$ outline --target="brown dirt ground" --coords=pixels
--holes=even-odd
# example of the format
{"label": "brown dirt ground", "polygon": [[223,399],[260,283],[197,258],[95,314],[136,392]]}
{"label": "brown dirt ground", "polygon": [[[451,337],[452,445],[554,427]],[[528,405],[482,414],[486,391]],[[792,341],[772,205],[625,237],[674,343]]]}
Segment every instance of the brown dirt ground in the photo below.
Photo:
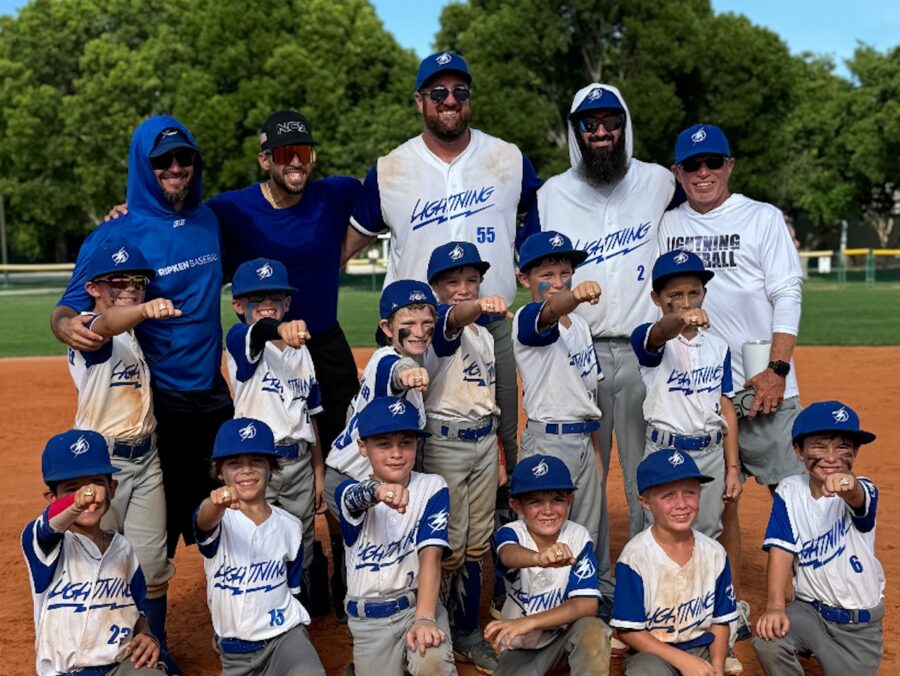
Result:
{"label": "brown dirt ground", "polygon": [[[5,411],[0,432],[0,465],[7,467],[0,497],[0,512],[7,515],[0,524],[0,541],[6,544],[0,556],[0,624],[8,633],[0,643],[0,670],[5,674],[34,674],[32,607],[27,571],[18,541],[24,525],[43,509],[40,453],[46,438],[71,426],[74,414],[75,397],[63,357],[0,359],[0,410]],[[877,552],[890,581],[900,572],[900,557],[894,558],[900,539],[900,519],[895,521],[889,516],[900,509],[900,494],[893,492],[886,478],[900,474],[900,456],[889,451],[893,438],[900,435],[900,423],[890,407],[878,403],[900,400],[900,348],[801,347],[796,356],[803,400],[838,398],[856,407],[867,429],[874,430],[880,438],[861,453],[856,470],[869,475],[882,485]],[[175,560],[178,571],[170,591],[169,641],[182,667],[191,675],[219,674],[219,662],[211,646],[211,628],[205,602],[205,587],[200,556],[192,549],[180,549]],[[744,555],[741,562],[746,597],[752,604],[754,621],[764,607],[766,555],[758,548],[766,524],[770,500],[767,491],[752,482],[748,484],[741,502]],[[351,644],[345,628],[330,617],[313,621],[311,637],[329,674],[341,674],[351,655]],[[627,531],[624,496],[619,488],[622,476],[616,462],[610,473],[610,503],[613,558],[621,551]],[[761,673],[748,642],[736,648],[748,675]],[[900,617],[900,599],[887,593],[885,627],[891,627]],[[897,648],[888,644],[881,673],[900,673]],[[363,366],[371,350],[356,350],[357,362]],[[621,674],[621,666],[614,660],[612,674]],[[460,674],[473,674],[471,667],[460,667]],[[324,534],[324,522],[317,529]],[[820,673],[811,665],[810,673]]]}

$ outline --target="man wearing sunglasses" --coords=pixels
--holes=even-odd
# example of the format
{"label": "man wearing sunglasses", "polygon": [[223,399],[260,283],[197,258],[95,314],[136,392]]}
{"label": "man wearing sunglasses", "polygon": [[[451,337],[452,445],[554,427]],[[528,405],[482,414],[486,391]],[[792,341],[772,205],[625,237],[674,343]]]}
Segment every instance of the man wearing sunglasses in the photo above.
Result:
{"label": "man wearing sunglasses", "polygon": [[[199,150],[186,126],[172,117],[155,116],[140,124],[133,133],[129,155],[127,187],[128,215],[99,225],[83,243],[69,284],[53,313],[51,326],[57,338],[77,351],[94,351],[103,344],[104,338],[90,330],[77,312],[91,308],[92,300],[85,289],[88,265],[94,252],[113,239],[124,241],[142,252],[156,274],[146,293],[146,299],[168,298],[181,315],[164,322],[143,322],[134,329],[151,371],[158,451],[165,485],[168,555],[174,556],[180,536],[190,545],[195,541],[191,521],[193,511],[215,485],[208,474],[214,436],[222,423],[234,415],[229,391],[221,373],[222,339],[219,302],[222,279],[219,226],[215,214],[201,203],[202,160]],[[164,624],[166,596],[160,597],[148,617],[154,634],[165,644]],[[181,673],[172,661],[168,673]],[[113,255],[121,259],[129,254],[117,250]]]}

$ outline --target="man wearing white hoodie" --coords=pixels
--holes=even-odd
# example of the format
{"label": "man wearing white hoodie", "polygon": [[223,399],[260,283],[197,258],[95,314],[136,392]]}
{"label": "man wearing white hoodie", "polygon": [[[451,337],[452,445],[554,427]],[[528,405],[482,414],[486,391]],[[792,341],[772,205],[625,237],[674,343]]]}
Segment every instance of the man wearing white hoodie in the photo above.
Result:
{"label": "man wearing white hoodie", "polygon": [[658,254],[657,228],[674,191],[674,178],[664,167],[634,159],[631,119],[623,98],[615,87],[594,82],[580,90],[574,97],[568,121],[568,139],[571,169],[549,179],[537,193],[537,204],[528,215],[522,238],[538,230],[555,230],[570,236],[575,248],[587,251],[587,259],[574,273],[573,286],[585,280],[597,280],[603,289],[599,304],[580,306],[576,311],[588,321],[605,378],[599,384],[598,393],[601,412],[600,447],[603,477],[601,490],[602,516],[596,548],[601,590],[605,598],[612,598],[613,585],[610,566],[608,521],[606,507],[606,484],[614,427],[629,507],[631,536],[643,529],[644,519],[637,492],[636,471],[644,453],[646,425],[641,413],[645,392],[635,355],[628,338],[636,326],[656,320],[658,311],[650,299],[652,266]]}

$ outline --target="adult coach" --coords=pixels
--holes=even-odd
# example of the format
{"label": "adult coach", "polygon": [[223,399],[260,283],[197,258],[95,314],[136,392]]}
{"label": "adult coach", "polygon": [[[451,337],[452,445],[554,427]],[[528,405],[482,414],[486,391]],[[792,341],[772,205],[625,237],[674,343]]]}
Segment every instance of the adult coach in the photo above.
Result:
{"label": "adult coach", "polygon": [[143,322],[135,329],[152,375],[153,404],[157,422],[157,443],[166,495],[169,557],[174,556],[180,536],[188,544],[195,542],[190,516],[214,485],[209,474],[212,445],[220,424],[234,415],[230,395],[220,370],[222,350],[219,296],[222,284],[219,226],[213,212],[201,204],[202,156],[187,128],[173,117],[155,116],[140,124],[133,133],[129,155],[127,189],[130,210],[127,216],[99,225],[82,244],[70,282],[52,315],[51,328],[58,339],[76,349],[89,351],[101,346],[103,338],[89,330],[79,311],[91,308],[91,300],[84,287],[90,256],[114,235],[136,246],[157,272],[145,298],[168,297],[183,315],[164,322]]}
{"label": "adult coach", "polygon": [[[438,246],[454,240],[471,242],[477,246],[482,259],[491,264],[491,273],[482,284],[483,295],[500,295],[512,304],[516,289],[514,250],[518,214],[528,211],[540,182],[531,163],[516,146],[470,127],[471,78],[466,62],[458,55],[445,51],[428,57],[420,63],[416,81],[415,101],[423,120],[423,132],[379,159],[365,179],[362,196],[354,211],[345,245],[344,262],[370,243],[377,234],[390,230],[392,241],[385,284],[405,278],[427,281],[427,266],[430,254]],[[499,433],[505,451],[507,470],[511,473],[517,458],[518,393],[509,321],[501,319],[485,325],[495,338],[496,398],[501,410]]]}
{"label": "adult coach", "polygon": [[631,536],[644,529],[644,518],[637,491],[636,472],[644,452],[646,424],[641,414],[645,392],[636,356],[630,345],[629,335],[638,325],[656,320],[658,313],[650,298],[652,268],[658,252],[657,228],[674,191],[674,180],[666,168],[634,159],[632,122],[623,98],[615,87],[593,82],[574,96],[568,120],[568,140],[571,169],[549,179],[538,192],[536,206],[528,216],[523,236],[539,230],[556,230],[569,236],[575,247],[589,253],[586,261],[574,271],[573,286],[588,279],[599,282],[603,291],[598,305],[581,305],[576,311],[588,321],[605,379],[598,384],[599,404],[602,414],[600,441],[603,478],[601,490],[602,514],[597,546],[601,591],[610,599],[612,588],[606,489],[613,430],[616,437],[630,517]]}

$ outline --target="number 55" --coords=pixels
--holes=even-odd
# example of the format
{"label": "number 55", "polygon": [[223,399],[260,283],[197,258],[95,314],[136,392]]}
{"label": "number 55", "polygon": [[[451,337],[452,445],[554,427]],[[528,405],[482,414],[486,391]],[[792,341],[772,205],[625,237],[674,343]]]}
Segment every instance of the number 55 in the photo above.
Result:
{"label": "number 55", "polygon": [[495,231],[493,226],[479,226],[476,230],[476,238],[478,243],[493,243],[495,240]]}

